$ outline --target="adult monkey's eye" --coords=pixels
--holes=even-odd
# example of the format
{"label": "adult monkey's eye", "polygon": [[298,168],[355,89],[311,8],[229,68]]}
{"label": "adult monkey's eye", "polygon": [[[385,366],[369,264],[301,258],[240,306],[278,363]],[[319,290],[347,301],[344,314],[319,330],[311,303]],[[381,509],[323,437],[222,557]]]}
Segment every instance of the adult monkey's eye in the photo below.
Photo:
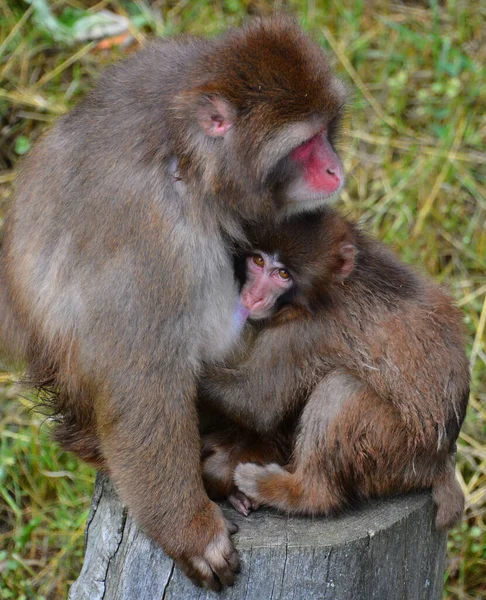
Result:
{"label": "adult monkey's eye", "polygon": [[290,278],[290,274],[287,270],[282,268],[283,269],[279,269],[279,275],[282,279],[287,280]]}
{"label": "adult monkey's eye", "polygon": [[253,255],[252,259],[254,263],[255,264],[260,267],[263,267],[265,263],[264,258],[260,255]]}

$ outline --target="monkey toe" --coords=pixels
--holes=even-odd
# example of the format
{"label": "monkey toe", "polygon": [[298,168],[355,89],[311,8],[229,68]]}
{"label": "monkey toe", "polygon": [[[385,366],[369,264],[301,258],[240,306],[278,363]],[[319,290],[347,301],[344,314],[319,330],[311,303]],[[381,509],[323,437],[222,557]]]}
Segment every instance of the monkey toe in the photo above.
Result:
{"label": "monkey toe", "polygon": [[239,512],[245,516],[248,516],[253,509],[253,504],[252,500],[239,490],[232,493],[228,496],[228,500],[233,507]]}

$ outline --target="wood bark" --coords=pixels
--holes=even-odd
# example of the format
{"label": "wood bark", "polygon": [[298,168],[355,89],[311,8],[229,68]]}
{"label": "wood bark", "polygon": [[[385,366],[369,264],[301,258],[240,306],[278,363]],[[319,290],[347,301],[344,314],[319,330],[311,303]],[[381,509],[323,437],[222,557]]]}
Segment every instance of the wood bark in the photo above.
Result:
{"label": "wood bark", "polygon": [[442,595],[446,540],[446,534],[437,532],[434,527],[434,508],[429,492],[416,493],[389,500],[376,501],[338,518],[319,518],[289,517],[270,510],[262,509],[245,518],[229,507],[223,507],[226,516],[240,527],[234,539],[242,560],[242,570],[235,585],[218,594],[195,587],[163,552],[137,526],[123,507],[110,480],[99,474],[86,531],[86,553],[82,571],[70,591],[69,600],[199,600],[218,598],[224,600],[439,600]]}

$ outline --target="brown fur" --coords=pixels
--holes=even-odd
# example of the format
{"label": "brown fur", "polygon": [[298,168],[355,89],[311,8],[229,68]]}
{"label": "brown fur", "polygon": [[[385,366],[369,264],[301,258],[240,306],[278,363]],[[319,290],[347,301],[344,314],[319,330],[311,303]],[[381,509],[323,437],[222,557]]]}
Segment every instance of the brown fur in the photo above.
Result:
{"label": "brown fur", "polygon": [[[438,509],[436,523],[439,528],[448,528],[461,517],[464,499],[454,474],[451,456],[465,414],[469,389],[469,371],[464,349],[461,315],[439,287],[398,261],[392,253],[330,210],[318,214],[289,219],[278,229],[256,230],[251,237],[254,250],[275,252],[292,275],[296,288],[291,307],[281,309],[265,328],[260,328],[240,363],[212,369],[201,385],[205,399],[248,427],[268,436],[283,417],[302,405],[293,455],[286,468],[245,464],[237,466],[235,480],[240,490],[255,502],[268,504],[290,512],[331,513],[364,498],[394,494],[431,486]],[[354,270],[343,283],[334,277],[340,265],[337,249],[347,240],[358,250]]]}
{"label": "brown fur", "polygon": [[235,424],[219,412],[206,406],[201,409],[200,418],[200,424],[202,435],[202,442],[201,457],[203,465],[203,478],[207,492],[212,499],[225,499],[237,490],[233,480],[234,471],[237,465],[242,462],[251,462],[263,464],[274,462],[285,464],[290,457],[292,436],[288,426],[281,427],[270,436],[262,435]]}
{"label": "brown fur", "polygon": [[[290,19],[276,18],[253,22],[214,41],[190,37],[158,41],[104,72],[93,92],[43,137],[26,160],[17,181],[16,197],[7,219],[1,278],[2,320],[0,336],[12,352],[29,361],[28,381],[51,392],[51,403],[59,423],[54,439],[89,462],[108,471],[137,521],[195,581],[213,589],[233,581],[238,561],[223,514],[205,493],[200,466],[196,384],[202,366],[222,359],[236,340],[233,315],[238,297],[231,257],[234,240],[244,242],[243,221],[274,220],[280,212],[296,208],[288,185],[303,181],[302,167],[291,155],[296,146],[321,134],[326,123],[332,144],[345,95],[322,52]],[[212,138],[207,130],[219,105],[230,134]],[[299,195],[300,211],[309,203]],[[311,204],[325,201],[325,193]]]}

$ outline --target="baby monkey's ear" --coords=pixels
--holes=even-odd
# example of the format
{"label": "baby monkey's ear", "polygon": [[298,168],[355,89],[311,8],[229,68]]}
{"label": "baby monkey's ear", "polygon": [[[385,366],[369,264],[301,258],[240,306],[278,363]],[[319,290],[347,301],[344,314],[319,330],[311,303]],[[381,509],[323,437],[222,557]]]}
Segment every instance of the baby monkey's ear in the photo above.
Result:
{"label": "baby monkey's ear", "polygon": [[357,250],[355,245],[349,241],[346,241],[340,244],[336,256],[336,260],[333,275],[334,280],[339,281],[343,281],[348,278],[354,269],[356,260]]}

